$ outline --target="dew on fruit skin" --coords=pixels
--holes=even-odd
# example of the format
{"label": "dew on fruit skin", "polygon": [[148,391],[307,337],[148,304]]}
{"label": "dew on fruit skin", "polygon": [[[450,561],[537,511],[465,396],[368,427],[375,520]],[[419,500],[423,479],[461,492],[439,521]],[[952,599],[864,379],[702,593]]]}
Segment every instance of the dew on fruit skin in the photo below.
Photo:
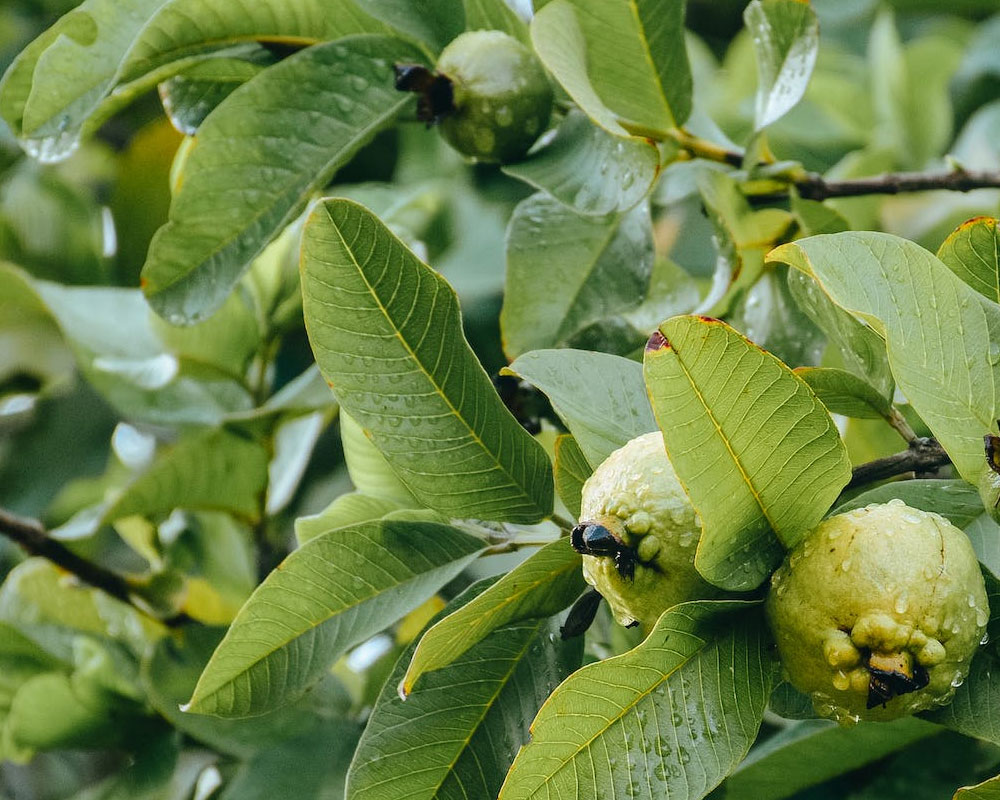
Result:
{"label": "dew on fruit skin", "polygon": [[850,558],[848,558],[841,562],[840,567],[843,572],[847,572],[851,566],[852,562]]}
{"label": "dew on fruit skin", "polygon": [[842,671],[838,671],[834,676],[832,682],[835,688],[841,691],[846,691],[850,686],[850,679],[848,675]]}
{"label": "dew on fruit skin", "polygon": [[989,621],[990,615],[989,609],[985,607],[978,607],[976,610],[976,620],[977,626],[983,626]]}
{"label": "dew on fruit skin", "polygon": [[985,645],[989,643],[990,639],[990,635],[988,631],[985,631],[980,641],[980,645]]}
{"label": "dew on fruit skin", "polygon": [[895,611],[899,614],[904,614],[908,608],[908,599],[905,594],[901,594],[896,599],[894,605]]}
{"label": "dew on fruit skin", "polygon": [[952,679],[950,684],[952,688],[956,689],[962,686],[964,679],[961,673],[956,673]]}

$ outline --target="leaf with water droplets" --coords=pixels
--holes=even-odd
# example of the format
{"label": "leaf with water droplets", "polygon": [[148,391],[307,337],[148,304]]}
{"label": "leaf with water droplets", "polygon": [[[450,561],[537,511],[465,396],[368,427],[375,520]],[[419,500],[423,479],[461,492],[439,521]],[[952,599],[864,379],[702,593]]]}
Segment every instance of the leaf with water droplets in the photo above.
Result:
{"label": "leaf with water droplets", "polygon": [[976,485],[987,467],[983,452],[983,436],[995,427],[1000,410],[1000,358],[991,357],[991,345],[1000,342],[1000,307],[970,287],[933,255],[916,244],[885,233],[852,231],[806,238],[777,248],[769,254],[768,261],[784,262],[813,277],[825,293],[836,304],[873,327],[886,341],[890,369],[901,391],[950,456],[963,478]]}
{"label": "leaf with water droplets", "polygon": [[462,571],[485,548],[482,540],[446,525],[426,522],[376,521],[330,531],[315,537],[287,557],[251,595],[203,671],[186,711],[228,717],[256,716],[293,702],[325,675],[337,657],[417,607]]}
{"label": "leaf with water droplets", "polygon": [[[496,628],[452,664],[424,677],[403,702],[396,692],[417,644],[413,645],[400,657],[377,699],[348,775],[346,800],[396,800],[402,797],[426,800],[452,798],[494,799],[518,748],[528,739],[528,723],[554,686],[582,662],[582,638],[567,643],[558,637],[558,623],[537,617]],[[472,586],[449,604],[433,622],[459,614],[489,591],[490,578]]]}
{"label": "leaf with water droplets", "polygon": [[239,277],[270,240],[303,211],[312,193],[326,184],[335,171],[380,130],[390,125],[413,98],[394,89],[393,61],[421,62],[422,53],[410,44],[388,37],[361,35],[311,47],[276,64],[234,91],[206,119],[186,160],[183,185],[171,204],[170,219],[154,236],[142,274],[145,294],[156,311],[178,325],[212,314],[222,303]]}
{"label": "leaf with water droplets", "polygon": [[645,350],[646,386],[671,462],[703,522],[695,563],[700,573],[712,583],[731,590],[752,590],[775,569],[785,553],[819,522],[851,477],[848,453],[828,412],[805,382],[774,356],[758,348],[723,322],[702,317],[680,316],[664,322]]}
{"label": "leaf with water droplets", "polygon": [[755,126],[758,131],[776,121],[797,104],[806,91],[817,57],[819,45],[819,20],[807,0],[753,0],[744,11],[744,21],[752,37],[757,62],[758,86],[756,97]]}
{"label": "leaf with water droplets", "polygon": [[680,603],[663,614],[645,641],[629,653],[583,667],[561,684],[542,707],[532,724],[532,740],[519,751],[498,800],[532,800],[536,798],[661,797],[696,799],[704,797],[741,761],[755,739],[778,669],[756,604],[726,601]]}
{"label": "leaf with water droplets", "polygon": [[343,406],[379,450],[402,483],[424,505],[453,517],[534,523],[551,514],[553,498],[552,470],[547,454],[506,409],[464,337],[457,297],[445,280],[416,257],[375,215],[352,201],[331,199],[318,204],[305,225],[302,250],[302,285],[305,323],[317,363]]}

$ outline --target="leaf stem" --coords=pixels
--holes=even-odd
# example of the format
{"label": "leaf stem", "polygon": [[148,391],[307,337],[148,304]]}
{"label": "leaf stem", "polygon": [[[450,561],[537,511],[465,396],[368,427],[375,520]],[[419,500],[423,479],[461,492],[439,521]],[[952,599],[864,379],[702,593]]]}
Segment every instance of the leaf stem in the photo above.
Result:
{"label": "leaf stem", "polygon": [[908,448],[904,451],[860,465],[854,469],[852,477],[846,488],[851,489],[911,472],[928,472],[952,463],[949,456],[935,439],[926,437],[915,437],[909,444]]}
{"label": "leaf stem", "polygon": [[553,513],[551,516],[551,520],[561,528],[563,532],[563,535],[568,535],[575,525],[573,521],[558,514]]}
{"label": "leaf stem", "polygon": [[166,618],[155,617],[144,605],[140,594],[127,577],[107,569],[78,555],[57,540],[51,538],[42,524],[36,520],[18,516],[0,507],[0,533],[19,545],[28,555],[41,557],[72,574],[85,583],[104,592],[114,598],[131,606],[145,615],[164,625],[176,626],[191,620],[185,615],[181,614]]}
{"label": "leaf stem", "polygon": [[889,425],[893,427],[908,444],[911,444],[919,438],[902,414],[895,406],[892,406],[886,418]]}

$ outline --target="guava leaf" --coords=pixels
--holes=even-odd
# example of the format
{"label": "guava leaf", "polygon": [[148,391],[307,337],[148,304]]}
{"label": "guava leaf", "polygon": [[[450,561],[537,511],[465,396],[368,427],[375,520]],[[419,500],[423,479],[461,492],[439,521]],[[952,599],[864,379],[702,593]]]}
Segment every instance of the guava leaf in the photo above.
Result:
{"label": "guava leaf", "polygon": [[462,0],[365,0],[364,7],[368,13],[415,41],[427,46],[435,54],[440,52],[445,45],[465,30],[465,8]]}
{"label": "guava leaf", "polygon": [[339,416],[341,431],[341,440],[348,472],[355,489],[368,496],[392,501],[403,507],[420,507],[419,503],[393,471],[386,459],[378,449],[366,436],[360,425],[348,414],[342,411]]}
{"label": "guava leaf", "polygon": [[318,205],[308,220],[303,238],[302,277],[305,323],[318,365],[336,393],[341,406],[358,422],[409,491],[426,506],[454,517],[533,523],[551,514],[553,498],[551,467],[547,454],[505,408],[464,337],[456,294],[442,277],[420,261],[372,213],[348,200],[327,200]]}
{"label": "guava leaf", "polygon": [[642,367],[636,362],[610,354],[570,349],[532,351],[521,356],[504,371],[519,376],[546,394],[557,413],[570,430],[591,466],[596,468],[614,451],[641,434],[656,430],[656,424],[642,381]]}
{"label": "guava leaf", "polygon": [[901,391],[950,456],[963,478],[976,485],[986,467],[981,437],[995,427],[1000,405],[1000,307],[972,289],[933,255],[916,244],[885,233],[845,232],[811,237],[777,248],[767,260],[787,263],[812,276],[832,301],[872,326],[886,341],[890,367]]}
{"label": "guava leaf", "polygon": [[542,190],[578,213],[599,216],[627,211],[639,203],[648,193],[659,174],[659,151],[653,142],[647,139],[614,135],[593,124],[581,111],[572,110],[560,125],[552,141],[523,161],[503,168],[504,172]]}
{"label": "guava leaf", "polygon": [[[415,798],[495,798],[518,747],[527,740],[529,721],[555,685],[579,665],[582,655],[581,640],[566,642],[559,640],[555,621],[534,618],[496,628],[452,664],[423,678],[404,702],[396,693],[413,651],[413,646],[400,657],[377,699],[350,770],[346,796],[348,800],[394,800],[403,796]],[[483,587],[480,581],[451,603],[443,613],[461,614],[464,602]],[[414,769],[414,752],[420,753],[420,769]]]}
{"label": "guava leaf", "polygon": [[885,503],[892,499],[899,499],[911,507],[940,514],[958,527],[964,527],[983,514],[983,507],[976,488],[961,480],[917,479],[889,482],[857,495],[836,507],[830,514],[838,514],[873,503]]}
{"label": "guava leaf", "polygon": [[806,91],[817,57],[819,46],[819,27],[818,18],[807,0],[753,0],[744,10],[744,21],[752,37],[757,62],[758,82],[755,107],[755,127],[758,131],[776,121],[797,104]]}
{"label": "guava leaf", "polygon": [[588,325],[626,311],[640,304],[648,292],[654,259],[653,239],[648,206],[644,204],[623,215],[598,218],[581,216],[549,197],[539,194],[520,202],[515,210],[508,229],[506,255],[507,265],[504,301],[500,320],[505,352],[512,359],[528,351],[565,344],[572,336]]}
{"label": "guava leaf", "polygon": [[541,59],[582,110],[611,133],[651,131],[664,132],[683,124],[691,112],[692,80],[684,38],[684,3],[680,0],[552,0],[536,13],[531,26],[532,40]]}
{"label": "guava leaf", "polygon": [[996,776],[973,786],[962,787],[957,790],[954,796],[953,800],[1000,800],[1000,776]]}
{"label": "guava leaf", "polygon": [[302,212],[311,196],[376,133],[391,124],[413,97],[394,89],[393,61],[421,62],[423,57],[416,48],[392,37],[359,35],[309,48],[287,58],[236,89],[204,122],[187,157],[184,180],[171,205],[169,221],[158,231],[150,246],[142,275],[144,292],[155,310],[173,324],[186,324],[214,313],[251,262],[276,235]]}
{"label": "guava leaf", "polygon": [[377,521],[334,530],[314,538],[286,558],[255,591],[240,612],[202,674],[185,711],[224,717],[257,716],[293,702],[325,675],[338,656],[396,620],[434,594],[482,552],[484,542],[449,526],[434,523]]}
{"label": "guava leaf", "polygon": [[521,563],[479,596],[432,626],[422,637],[400,685],[400,691],[410,694],[424,675],[450,665],[497,629],[509,625],[551,616],[568,607],[587,588],[582,573],[581,557],[570,545],[569,539],[564,537],[544,547]]}
{"label": "guava leaf", "polygon": [[990,217],[977,217],[962,224],[946,238],[937,251],[937,257],[962,280],[985,297],[994,302],[1000,302],[1000,232],[997,219]]}
{"label": "guava leaf", "polygon": [[868,419],[884,418],[888,416],[892,405],[867,382],[847,371],[835,368],[815,367],[803,367],[795,370],[796,374],[806,382],[831,413],[857,418]]}
{"label": "guava leaf", "polygon": [[384,518],[390,512],[401,510],[403,506],[393,501],[382,498],[371,497],[359,492],[349,492],[339,496],[324,509],[316,514],[297,518],[295,522],[295,533],[297,541],[301,545],[323,533],[339,528]]}
{"label": "guava leaf", "polygon": [[583,452],[572,435],[560,435],[555,441],[555,482],[557,493],[562,501],[575,518],[579,518],[583,485],[592,473],[593,469],[588,462]]}
{"label": "guava leaf", "polygon": [[[1000,664],[995,655],[984,648],[974,657],[970,670],[963,683],[957,690],[951,703],[937,710],[924,712],[919,716],[965,735],[1000,745],[1000,720],[990,711],[1000,703]],[[990,597],[991,603],[998,598],[994,595]]]}
{"label": "guava leaf", "polygon": [[751,603],[703,602],[682,603],[665,612],[642,644],[625,654],[583,667],[561,684],[540,709],[531,727],[532,740],[518,752],[498,800],[562,797],[637,796],[702,799],[743,759],[756,737],[777,672],[761,616]]}
{"label": "guava leaf", "polygon": [[262,444],[224,429],[218,429],[185,437],[159,455],[150,467],[125,488],[102,516],[108,522],[133,515],[151,516],[166,515],[176,508],[228,511],[250,520],[258,519],[262,510],[262,496],[268,484],[268,452]]}
{"label": "guava leaf", "polygon": [[505,0],[464,0],[465,18],[466,29],[471,31],[478,30],[497,30],[502,31],[516,38],[530,46],[530,37],[527,23],[513,9]]}
{"label": "guava leaf", "polygon": [[936,726],[915,718],[905,718],[886,723],[863,723],[849,729],[826,720],[806,720],[780,731],[755,749],[723,783],[727,796],[759,800],[781,800],[809,787],[869,764],[924,738],[941,733]]}
{"label": "guava leaf", "polygon": [[731,590],[751,590],[760,584],[780,562],[786,548],[793,548],[820,520],[851,477],[849,457],[832,418],[807,385],[777,358],[760,349],[721,321],[683,315],[664,322],[646,347],[645,374],[650,400],[664,437],[667,453],[703,524],[695,562],[700,573],[712,583]]}

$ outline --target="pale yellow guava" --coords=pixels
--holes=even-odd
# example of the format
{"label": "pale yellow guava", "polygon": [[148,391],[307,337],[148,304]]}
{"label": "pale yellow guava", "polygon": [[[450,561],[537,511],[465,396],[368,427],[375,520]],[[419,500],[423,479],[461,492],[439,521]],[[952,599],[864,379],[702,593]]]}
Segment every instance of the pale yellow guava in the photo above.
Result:
{"label": "pale yellow guava", "polygon": [[[966,675],[989,621],[989,608],[980,567],[968,537],[943,517],[909,507],[898,499],[839,514],[822,522],[785,560],[772,577],[765,610],[790,684],[810,696],[818,714],[847,724],[863,720],[889,720],[948,703]],[[900,685],[883,704],[872,690],[872,668],[877,681],[887,672],[913,677],[912,686]]]}
{"label": "pale yellow guava", "polygon": [[583,555],[584,578],[606,598],[617,621],[625,626],[639,621],[647,631],[666,609],[681,602],[720,596],[721,591],[703,580],[694,567],[694,557],[701,530],[700,522],[666,455],[662,435],[659,431],[639,436],[611,454],[595,471],[583,486],[580,521],[602,524],[636,552],[634,578],[622,577],[610,556]]}

